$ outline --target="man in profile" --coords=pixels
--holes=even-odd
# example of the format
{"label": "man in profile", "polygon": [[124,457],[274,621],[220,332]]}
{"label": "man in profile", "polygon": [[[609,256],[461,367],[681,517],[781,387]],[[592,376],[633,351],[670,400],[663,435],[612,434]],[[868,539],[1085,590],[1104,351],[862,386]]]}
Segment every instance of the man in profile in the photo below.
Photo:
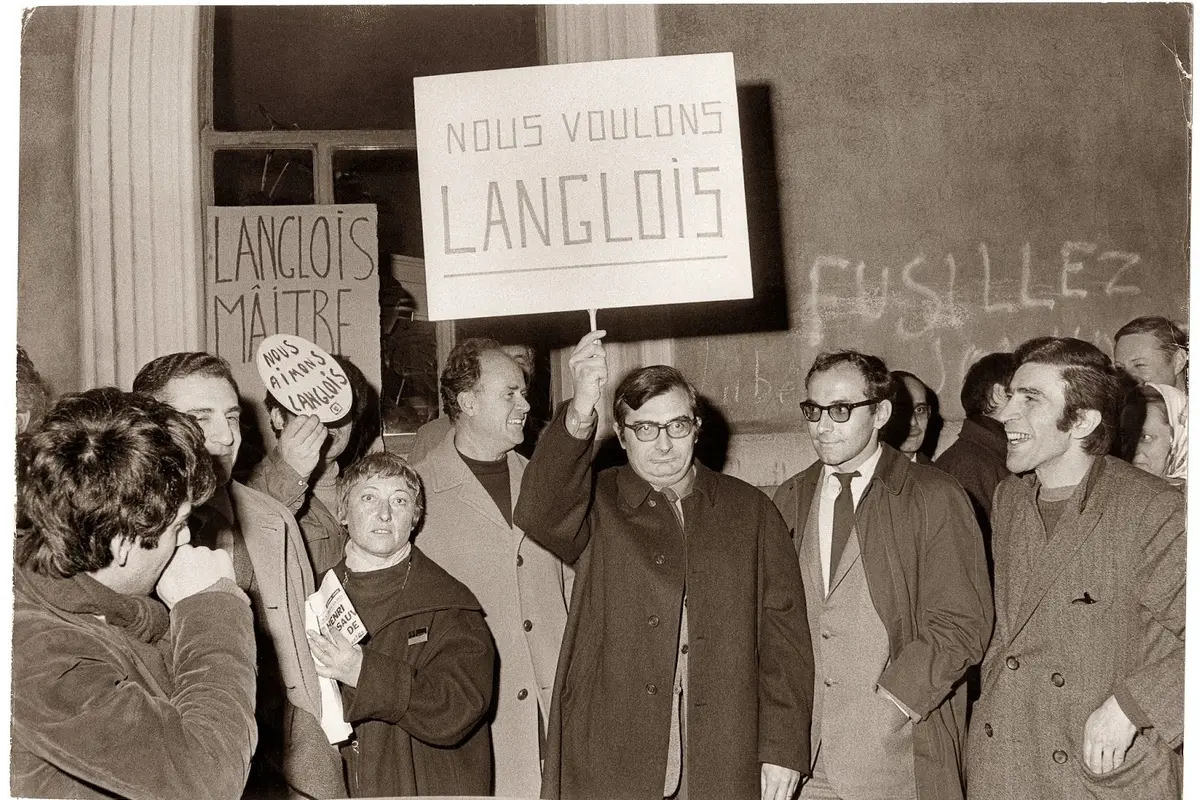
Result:
{"label": "man in profile", "polygon": [[188,545],[187,515],[210,495],[216,484],[200,430],[189,419],[152,399],[107,387],[65,397],[28,441],[28,456],[18,477],[19,503],[31,526],[17,537],[15,557],[10,790],[14,796],[235,798],[242,794],[257,736],[254,718],[255,677],[253,620],[247,596],[235,585],[229,555]]}
{"label": "man in profile", "polygon": [[133,383],[134,391],[149,395],[192,417],[200,427],[217,476],[217,487],[211,499],[194,510],[190,523],[194,543],[230,553],[237,584],[250,596],[257,621],[259,674],[256,715],[259,722],[260,744],[255,754],[256,770],[250,781],[253,790],[277,790],[320,799],[346,796],[340,754],[329,742],[319,723],[321,707],[317,676],[304,628],[304,599],[314,591],[314,579],[299,527],[291,513],[278,501],[231,478],[241,443],[241,408],[236,382],[225,359],[204,352],[180,352],[156,358],[141,368]]}

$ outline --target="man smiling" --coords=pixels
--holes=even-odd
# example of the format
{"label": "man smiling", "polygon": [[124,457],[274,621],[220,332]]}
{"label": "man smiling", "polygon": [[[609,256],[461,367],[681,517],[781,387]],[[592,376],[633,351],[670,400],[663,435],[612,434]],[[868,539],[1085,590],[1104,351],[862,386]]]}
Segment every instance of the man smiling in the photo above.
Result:
{"label": "man smiling", "polygon": [[1008,440],[1007,467],[1016,474],[998,485],[993,506],[996,630],[982,668],[982,695],[974,710],[969,745],[969,796],[973,798],[1021,797],[1090,798],[1098,796],[1151,799],[1179,797],[1180,758],[1174,751],[1183,737],[1185,550],[1185,499],[1165,482],[1106,454],[1117,424],[1122,389],[1109,358],[1091,344],[1071,338],[1042,337],[1025,342],[1014,354],[1018,367],[1011,383],[1012,396],[999,414]]}
{"label": "man smiling", "polygon": [[809,399],[800,405],[819,461],[782,484],[774,498],[792,532],[807,597],[808,620],[816,663],[812,733],[813,775],[799,793],[803,800],[851,800],[886,797],[895,800],[961,797],[966,695],[960,682],[967,669],[981,659],[993,621],[982,539],[966,494],[953,479],[938,470],[913,461],[878,438],[891,413],[896,384],[880,358],[852,351],[819,354],[806,378]]}

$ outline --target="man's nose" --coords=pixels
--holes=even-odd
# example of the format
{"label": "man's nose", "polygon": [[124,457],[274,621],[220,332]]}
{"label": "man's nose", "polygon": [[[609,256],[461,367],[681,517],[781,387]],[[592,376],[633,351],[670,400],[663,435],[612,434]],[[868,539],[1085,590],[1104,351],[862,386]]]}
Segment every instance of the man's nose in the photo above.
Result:
{"label": "man's nose", "polygon": [[1018,416],[1016,412],[1015,403],[1016,397],[1014,396],[1008,399],[997,416],[997,421],[1003,423],[1016,418]]}
{"label": "man's nose", "polygon": [[232,446],[234,439],[234,423],[222,417],[220,420],[213,421],[210,425],[209,430],[209,438],[213,441],[224,446]]}
{"label": "man's nose", "polygon": [[655,448],[662,452],[669,452],[673,447],[673,441],[667,433],[666,429],[660,429],[655,440]]}
{"label": "man's nose", "polygon": [[528,400],[525,396],[518,395],[518,399],[515,405],[516,409],[521,412],[527,412],[530,410],[531,406]]}
{"label": "man's nose", "polygon": [[823,410],[820,418],[816,424],[819,433],[827,433],[833,430],[834,423],[831,416],[831,411]]}

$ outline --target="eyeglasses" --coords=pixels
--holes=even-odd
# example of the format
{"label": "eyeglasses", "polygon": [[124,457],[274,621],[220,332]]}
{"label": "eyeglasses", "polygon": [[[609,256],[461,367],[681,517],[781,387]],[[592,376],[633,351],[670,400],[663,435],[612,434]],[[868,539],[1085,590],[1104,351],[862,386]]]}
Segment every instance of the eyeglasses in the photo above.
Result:
{"label": "eyeglasses", "polygon": [[682,439],[689,436],[700,427],[700,420],[688,417],[679,417],[662,424],[650,422],[641,422],[630,425],[622,423],[622,427],[633,431],[637,440],[644,442],[651,442],[657,440],[661,431],[665,430],[670,439]]}
{"label": "eyeglasses", "polygon": [[872,399],[851,403],[837,403],[825,406],[808,401],[801,402],[800,407],[806,419],[810,422],[818,422],[821,418],[822,412],[827,412],[831,420],[837,423],[844,423],[849,419],[853,410],[859,407],[873,404],[880,401]]}

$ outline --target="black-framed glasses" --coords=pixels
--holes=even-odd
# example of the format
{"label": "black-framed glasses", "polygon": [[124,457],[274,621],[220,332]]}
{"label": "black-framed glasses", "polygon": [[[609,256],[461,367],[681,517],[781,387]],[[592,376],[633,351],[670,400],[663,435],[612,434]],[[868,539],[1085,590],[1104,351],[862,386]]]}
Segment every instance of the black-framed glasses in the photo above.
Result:
{"label": "black-framed glasses", "polygon": [[807,420],[814,423],[819,421],[823,412],[828,412],[830,419],[837,423],[844,423],[849,419],[854,409],[879,402],[873,399],[869,399],[853,403],[837,403],[825,406],[808,401],[804,401],[800,405],[802,412]]}
{"label": "black-framed glasses", "polygon": [[651,442],[657,440],[661,431],[665,430],[670,439],[682,439],[689,436],[700,427],[700,419],[688,417],[679,417],[662,424],[651,422],[640,422],[630,425],[622,423],[622,427],[633,431],[638,440],[644,442]]}

